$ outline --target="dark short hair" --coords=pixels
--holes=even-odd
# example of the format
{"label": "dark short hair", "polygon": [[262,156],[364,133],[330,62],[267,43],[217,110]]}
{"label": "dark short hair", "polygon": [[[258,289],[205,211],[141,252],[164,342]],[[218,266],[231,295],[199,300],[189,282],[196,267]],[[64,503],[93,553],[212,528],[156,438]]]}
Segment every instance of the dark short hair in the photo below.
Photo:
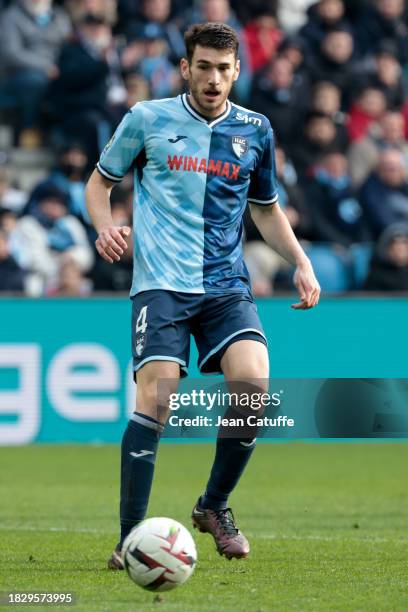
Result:
{"label": "dark short hair", "polygon": [[190,64],[197,45],[222,50],[229,50],[234,53],[235,57],[238,57],[239,40],[236,31],[225,23],[209,22],[207,23],[191,25],[184,35],[187,58]]}

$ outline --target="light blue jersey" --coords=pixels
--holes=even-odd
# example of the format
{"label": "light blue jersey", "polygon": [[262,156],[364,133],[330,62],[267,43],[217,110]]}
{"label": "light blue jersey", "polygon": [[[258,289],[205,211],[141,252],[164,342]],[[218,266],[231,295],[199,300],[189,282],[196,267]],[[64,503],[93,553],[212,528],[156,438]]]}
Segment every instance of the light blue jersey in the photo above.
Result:
{"label": "light blue jersey", "polygon": [[246,292],[249,285],[248,273],[242,255],[243,216],[247,202],[268,207],[278,199],[275,166],[273,133],[269,122],[264,116],[227,102],[226,112],[210,122],[191,107],[187,94],[173,98],[137,103],[124,117],[111,140],[103,151],[97,168],[103,177],[118,183],[130,169],[134,169],[134,271],[131,295],[151,289],[161,289],[198,294],[210,292],[221,293],[236,291]]}

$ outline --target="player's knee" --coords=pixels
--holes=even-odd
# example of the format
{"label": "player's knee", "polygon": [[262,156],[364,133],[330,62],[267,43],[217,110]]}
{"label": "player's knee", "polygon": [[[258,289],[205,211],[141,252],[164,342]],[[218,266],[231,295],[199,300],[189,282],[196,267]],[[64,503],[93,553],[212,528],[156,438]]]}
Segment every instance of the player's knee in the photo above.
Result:
{"label": "player's knee", "polygon": [[177,390],[179,379],[179,364],[172,362],[158,362],[152,361],[141,368],[137,373],[137,404],[143,406],[143,408],[156,408],[158,404],[163,405],[168,405],[169,396]]}
{"label": "player's knee", "polygon": [[247,381],[252,380],[253,382],[258,381],[258,386],[264,391],[268,391],[269,363],[268,352],[266,347],[263,343],[251,340],[242,340],[233,344],[228,348],[221,361],[221,366],[227,380],[240,380]]}
{"label": "player's knee", "polygon": [[260,344],[260,348],[265,350],[256,351],[247,359],[241,364],[237,364],[237,371],[238,375],[237,378],[252,381],[255,386],[259,388],[260,391],[268,391],[269,363],[266,347]]}
{"label": "player's knee", "polygon": [[245,370],[238,372],[236,376],[233,380],[228,381],[228,389],[231,394],[234,394],[234,397],[241,397],[243,394],[245,398],[254,396],[255,400],[263,394],[268,393],[269,387],[269,382],[268,378],[259,378],[254,371],[249,370],[249,372]]}
{"label": "player's knee", "polygon": [[138,408],[139,406],[145,411],[152,411],[157,409],[158,402],[157,381],[156,384],[150,383],[138,384],[137,391],[137,396],[136,401]]}
{"label": "player's knee", "polygon": [[169,412],[169,396],[177,390],[178,383],[178,379],[171,379],[161,378],[154,376],[142,377],[138,377],[137,382],[136,409],[145,413],[163,423],[166,422]]}
{"label": "player's knee", "polygon": [[262,372],[260,373],[253,370],[250,370],[243,380],[248,380],[248,385],[252,393],[258,394],[267,393],[269,388],[269,381],[267,377],[267,372]]}

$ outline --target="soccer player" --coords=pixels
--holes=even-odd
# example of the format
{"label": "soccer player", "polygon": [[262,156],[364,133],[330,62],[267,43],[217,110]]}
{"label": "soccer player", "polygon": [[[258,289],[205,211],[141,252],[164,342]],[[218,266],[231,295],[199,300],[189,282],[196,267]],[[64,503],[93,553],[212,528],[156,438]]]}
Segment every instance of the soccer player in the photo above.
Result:
{"label": "soccer player", "polygon": [[[247,271],[242,256],[243,215],[248,201],[254,221],[267,243],[295,267],[294,282],[301,298],[294,309],[307,309],[317,305],[320,289],[310,262],[295,237],[285,215],[279,207],[275,171],[273,131],[266,117],[229,102],[228,95],[239,74],[238,39],[234,29],[219,23],[192,25],[185,35],[186,57],[181,60],[181,74],[188,84],[188,93],[169,99],[139,102],[125,116],[104,150],[87,186],[87,206],[98,234],[96,245],[99,254],[110,263],[120,260],[127,245],[125,239],[131,228],[113,226],[109,200],[111,189],[132,168],[134,172],[134,274],[132,288],[132,340],[134,369],[137,385],[136,409],[123,436],[121,451],[120,541],[107,564],[113,569],[123,569],[121,545],[132,528],[145,517],[152,481],[158,443],[167,417],[168,406],[158,405],[158,381],[173,378],[175,392],[179,378],[187,372],[191,333],[195,339],[199,354],[199,370],[204,373],[222,373],[226,380],[268,379],[269,367],[266,340],[251,293]],[[213,536],[219,553],[229,558],[247,557],[250,544],[237,527],[227,502],[254,449],[255,438],[218,435],[214,462],[205,492],[200,496],[192,512],[193,525]]]}

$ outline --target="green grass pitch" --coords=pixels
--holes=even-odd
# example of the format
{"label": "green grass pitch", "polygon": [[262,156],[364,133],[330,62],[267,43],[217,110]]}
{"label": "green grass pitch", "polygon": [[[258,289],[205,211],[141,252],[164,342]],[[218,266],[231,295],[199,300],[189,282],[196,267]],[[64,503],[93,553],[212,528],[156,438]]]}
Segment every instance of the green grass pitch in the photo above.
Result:
{"label": "green grass pitch", "polygon": [[[118,448],[113,446],[40,446],[0,449],[0,531],[0,591],[75,592],[78,601],[73,610],[209,611],[330,610],[408,610],[408,445],[404,443],[291,444],[260,444],[231,502],[240,527],[250,539],[252,550],[249,559],[227,561],[216,554],[210,535],[195,534],[199,558],[195,574],[185,586],[159,596],[139,589],[130,580],[125,572],[111,572],[106,569],[106,560],[116,540],[119,458]],[[207,478],[213,452],[210,445],[183,445],[161,444],[149,516],[171,516],[190,528],[190,511]],[[25,605],[23,609],[40,609]]]}

